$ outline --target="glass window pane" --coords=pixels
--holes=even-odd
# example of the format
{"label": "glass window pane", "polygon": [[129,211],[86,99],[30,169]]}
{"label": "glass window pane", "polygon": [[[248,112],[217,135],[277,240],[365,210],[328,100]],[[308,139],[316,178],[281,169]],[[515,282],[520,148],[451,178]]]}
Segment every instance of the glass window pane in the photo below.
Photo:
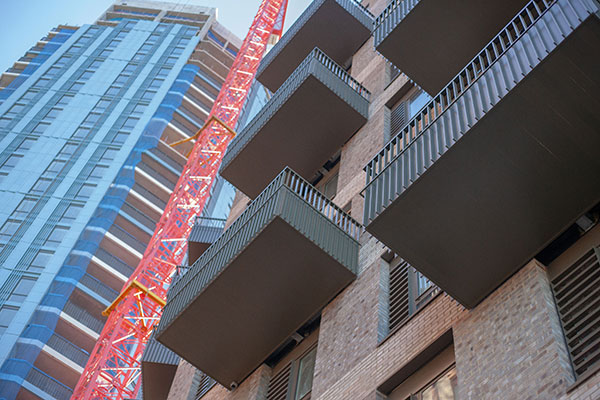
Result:
{"label": "glass window pane", "polygon": [[317,349],[316,347],[312,350],[300,360],[297,384],[295,400],[299,400],[311,392],[312,387],[312,383],[316,358],[316,353]]}
{"label": "glass window pane", "polygon": [[10,301],[21,303],[25,300],[26,296],[28,295],[35,283],[35,279],[23,277],[19,282],[15,288],[12,292],[8,299]]}
{"label": "glass window pane", "polygon": [[28,270],[33,270],[38,271],[43,270],[48,263],[49,263],[50,259],[54,253],[53,251],[41,250],[40,250],[28,268]]}

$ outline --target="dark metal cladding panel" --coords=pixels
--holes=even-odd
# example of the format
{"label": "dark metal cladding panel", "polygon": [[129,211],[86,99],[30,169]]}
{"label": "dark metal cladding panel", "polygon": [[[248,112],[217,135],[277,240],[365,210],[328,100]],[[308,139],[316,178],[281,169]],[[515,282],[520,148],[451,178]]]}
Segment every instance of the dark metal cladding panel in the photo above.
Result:
{"label": "dark metal cladding panel", "polygon": [[347,61],[370,36],[374,17],[358,0],[315,0],[306,9],[274,47],[264,57],[257,72],[257,79],[264,85],[273,92],[277,91],[282,84],[306,55],[315,47],[319,47],[331,57],[336,63],[341,64]]}

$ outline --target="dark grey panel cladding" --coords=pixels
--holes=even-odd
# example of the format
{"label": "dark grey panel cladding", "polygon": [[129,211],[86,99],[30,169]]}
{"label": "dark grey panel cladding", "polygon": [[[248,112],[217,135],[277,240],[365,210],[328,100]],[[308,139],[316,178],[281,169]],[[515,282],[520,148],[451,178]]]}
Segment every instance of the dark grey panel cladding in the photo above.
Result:
{"label": "dark grey panel cladding", "polygon": [[455,78],[400,131],[366,167],[366,180],[364,218],[365,224],[369,224],[441,157],[488,112],[496,105],[572,32],[587,18],[597,12],[597,4],[586,0],[539,1],[533,1],[518,15]]}
{"label": "dark grey panel cladding", "polygon": [[[341,64],[345,62],[347,58],[351,57],[361,44],[369,38],[373,26],[374,16],[356,0],[316,0],[311,3],[277,43],[263,58],[257,72],[257,79],[262,82],[261,77],[271,66],[277,58],[282,57],[290,59],[285,64],[297,65],[310,51],[314,47],[320,47],[332,57],[334,61]],[[353,18],[357,23],[356,25],[348,24],[356,28],[351,36],[355,35],[361,38],[357,42],[347,37],[328,34],[328,29],[344,28],[336,25],[336,20],[344,20],[334,17],[339,14],[328,13],[325,9],[332,10],[333,5],[341,8]],[[320,12],[326,13],[322,19],[330,19],[329,27],[318,23],[323,20],[313,21],[312,27],[309,22]],[[272,91],[276,91],[280,85],[264,83]],[[288,71],[282,71],[278,74],[290,73],[293,67]],[[281,54],[288,50],[286,56]],[[276,65],[281,68],[282,62]],[[266,79],[270,82],[274,79]],[[363,30],[363,34],[358,33]]]}
{"label": "dark grey panel cladding", "polygon": [[362,226],[336,206],[298,175],[289,169],[285,169],[272,182],[248,207],[218,239],[200,257],[183,277],[177,281],[169,291],[167,303],[157,330],[159,336],[177,317],[228,265],[274,218],[279,217],[318,246],[354,274],[358,271],[358,239]]}
{"label": "dark grey panel cladding", "polygon": [[312,75],[339,97],[367,119],[370,94],[362,85],[355,80],[344,70],[319,49],[315,48],[296,69],[260,111],[233,140],[224,156],[221,168],[222,171],[260,131],[265,125],[279,110],[308,77]]}

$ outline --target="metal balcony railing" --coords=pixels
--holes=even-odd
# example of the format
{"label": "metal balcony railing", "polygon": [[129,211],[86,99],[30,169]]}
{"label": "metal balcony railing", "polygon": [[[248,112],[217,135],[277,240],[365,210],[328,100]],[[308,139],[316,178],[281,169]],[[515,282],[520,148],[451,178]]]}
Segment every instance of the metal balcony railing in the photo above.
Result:
{"label": "metal balcony railing", "polygon": [[374,21],[373,28],[374,44],[376,48],[390,32],[401,20],[405,18],[408,13],[422,0],[392,0],[384,10]]}
{"label": "metal balcony railing", "polygon": [[154,231],[157,222],[130,204],[126,202],[121,206],[121,211],[122,211],[152,231]]}
{"label": "metal balcony railing", "polygon": [[56,399],[69,399],[72,395],[72,390],[67,386],[43,372],[37,368],[32,366],[25,379],[34,386]]}
{"label": "metal balcony railing", "polygon": [[[281,107],[289,98],[307,76],[313,74],[328,85],[332,91],[357,110],[366,116],[368,112],[368,103],[370,99],[370,92],[357,81],[346,71],[316,47],[303,61],[250,122],[246,126],[229,146],[228,150],[223,159],[224,166],[233,160],[246,145],[260,130],[265,124]],[[331,73],[339,80],[331,79]]]}
{"label": "metal balcony railing", "polygon": [[113,255],[102,248],[98,248],[96,252],[95,256],[102,261],[122,274],[128,278],[133,272],[134,268],[119,258]]}
{"label": "metal balcony railing", "polygon": [[[338,207],[304,179],[288,168],[281,172],[214,243],[210,246],[180,279],[170,289],[168,297],[168,305],[161,320],[170,321],[205,287],[220,270],[226,267],[230,259],[240,252],[258,232],[273,216],[282,191],[293,192],[293,197],[326,220],[315,220],[310,216],[299,212],[292,201],[287,202],[282,211],[289,223],[321,247],[329,254],[355,273],[357,260],[342,250],[348,248],[350,242],[357,243],[363,226]],[[326,224],[333,225],[347,236],[347,240],[327,241],[327,233],[331,227]]]}
{"label": "metal balcony railing", "polygon": [[[537,21],[541,19],[558,0],[534,0],[529,2],[471,62],[435,97],[393,138],[386,145],[365,167],[366,174],[365,203],[365,223],[369,223],[381,210],[381,206],[388,204],[404,189],[399,188],[400,181],[407,182],[409,176],[415,176],[415,165],[406,165],[401,169],[390,169],[391,166],[396,164],[400,156],[410,149],[411,145],[416,141],[456,103],[463,93],[475,85],[487,71],[521,39]],[[539,37],[539,43],[535,43],[533,48],[541,55],[525,55],[536,59],[528,65],[535,65],[555,44],[546,46],[545,37]],[[386,184],[377,185],[377,189],[372,187],[372,183],[381,175],[385,175]],[[473,109],[467,107],[461,111],[467,114],[465,119],[473,117]],[[391,11],[400,5],[404,1],[394,1],[389,7]],[[492,107],[481,99],[481,107],[485,112]],[[413,162],[419,164],[430,163],[426,160]],[[505,92],[507,90],[499,86],[498,90]],[[398,174],[404,174],[401,180]],[[403,10],[407,7],[402,6]]]}
{"label": "metal balcony railing", "polygon": [[99,295],[110,303],[118,296],[118,292],[109,287],[101,281],[86,273],[80,280],[80,283]]}
{"label": "metal balcony railing", "polygon": [[166,202],[148,190],[143,187],[138,183],[135,183],[132,188],[132,190],[133,190],[150,201],[152,203],[163,210],[166,206]]}
{"label": "metal balcony railing", "polygon": [[86,367],[85,366],[89,357],[89,353],[77,346],[58,334],[54,333],[48,340],[47,345],[58,352],[77,364],[82,367]]}
{"label": "metal balcony railing", "polygon": [[117,225],[113,224],[108,231],[116,237],[140,253],[144,253],[145,250],[148,243],[144,243]]}
{"label": "metal balcony railing", "polygon": [[73,303],[68,301],[65,305],[62,311],[88,328],[97,333],[101,332],[104,326],[104,322],[100,320],[84,309]]}

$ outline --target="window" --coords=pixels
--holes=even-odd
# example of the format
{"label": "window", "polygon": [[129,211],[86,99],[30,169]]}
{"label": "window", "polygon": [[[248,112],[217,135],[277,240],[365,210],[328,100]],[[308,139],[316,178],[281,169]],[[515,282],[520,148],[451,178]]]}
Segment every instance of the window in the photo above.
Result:
{"label": "window", "polygon": [[53,247],[57,247],[62,241],[69,229],[69,227],[65,226],[56,226],[51,232],[46,240],[44,244],[47,246]]}
{"label": "window", "polygon": [[57,157],[58,158],[68,159],[69,158],[74,154],[78,146],[76,144],[72,143],[66,143],[58,154]]}
{"label": "window", "polygon": [[112,50],[108,49],[104,49],[106,50],[101,51],[99,55],[98,56],[98,57],[102,57],[105,58],[109,56],[111,54]]}
{"label": "window", "polygon": [[77,204],[70,204],[64,212],[61,217],[59,221],[59,223],[64,224],[68,224],[74,221],[80,212],[83,207],[83,205]]}
{"label": "window", "polygon": [[100,119],[101,114],[97,113],[89,113],[82,123],[83,124],[88,124],[92,125]]}
{"label": "window", "polygon": [[61,110],[57,108],[53,108],[48,111],[48,112],[44,117],[45,120],[52,120],[56,118],[57,117]]}
{"label": "window", "polygon": [[18,100],[20,101],[27,102],[34,98],[37,93],[39,92],[29,91],[28,91],[24,93],[24,95]]}
{"label": "window", "polygon": [[42,177],[49,178],[53,178],[57,176],[64,166],[66,162],[67,161],[59,160],[55,160],[47,167],[42,176]]}
{"label": "window", "polygon": [[112,86],[108,88],[104,95],[107,96],[116,96],[119,92],[119,88],[115,86]]}
{"label": "window", "polygon": [[79,78],[80,81],[84,81],[89,80],[92,76],[94,72],[92,71],[87,70],[83,72]]}
{"label": "window", "polygon": [[101,158],[100,157],[100,162],[106,162],[114,160],[116,156],[118,153],[118,149],[111,148],[107,148],[104,152]]}
{"label": "window", "polygon": [[72,99],[75,96],[71,95],[63,95],[56,104],[58,106],[64,106],[68,104]]}
{"label": "window", "polygon": [[22,222],[18,220],[10,219],[5,222],[0,230],[0,244],[6,244],[10,239],[14,235],[18,229],[21,223]]}
{"label": "window", "polygon": [[452,331],[448,330],[428,345],[419,353],[413,355],[412,359],[408,360],[400,368],[378,387],[378,398],[390,400],[457,400],[457,378]]}
{"label": "window", "polygon": [[143,104],[137,104],[131,112],[132,115],[139,115],[143,114],[144,111],[147,106]]}
{"label": "window", "polygon": [[96,181],[100,180],[103,176],[108,167],[98,165],[93,168],[88,177],[89,182],[90,181]]}
{"label": "window", "polygon": [[101,66],[102,62],[103,61],[97,60],[95,60],[90,64],[88,68],[91,70],[96,70]]}
{"label": "window", "polygon": [[51,183],[51,179],[45,178],[39,178],[38,180],[33,186],[30,191],[30,192],[39,194],[43,194],[49,187]]}
{"label": "window", "polygon": [[127,130],[132,130],[135,126],[139,120],[138,118],[130,117],[128,117],[125,121],[122,126],[122,129]]}
{"label": "window", "polygon": [[389,334],[394,332],[404,324],[409,317],[427,304],[441,291],[434,285],[423,275],[412,267],[400,257],[396,257],[390,262],[389,273],[389,288],[388,311],[387,319],[388,321],[388,330],[379,339],[385,338]]}
{"label": "window", "polygon": [[45,122],[40,122],[33,128],[32,133],[34,133],[40,135],[44,133],[50,125],[49,123]]}
{"label": "window", "polygon": [[17,152],[23,152],[32,148],[37,139],[31,138],[27,138],[23,140],[16,149]]}
{"label": "window", "polygon": [[84,184],[78,192],[76,196],[77,199],[81,199],[82,200],[87,199],[90,197],[94,190],[96,186],[95,184]]}
{"label": "window", "polygon": [[111,143],[118,144],[122,144],[126,141],[129,134],[128,132],[118,132],[114,137],[111,142]]}
{"label": "window", "polygon": [[0,310],[0,335],[4,333],[8,327],[10,323],[16,314],[19,308],[7,306],[3,306]]}
{"label": "window", "polygon": [[27,296],[33,287],[37,279],[26,277],[22,277],[19,281],[16,286],[13,290],[7,300],[16,303],[20,303],[24,302]]}
{"label": "window", "polygon": [[81,90],[81,89],[84,85],[84,84],[80,82],[76,82],[72,84],[69,89],[71,91],[77,92]]}
{"label": "window", "polygon": [[5,128],[9,125],[12,120],[8,118],[0,118],[0,128]]}
{"label": "window", "polygon": [[14,154],[10,156],[9,156],[5,162],[4,162],[0,168],[0,175],[5,176],[15,167],[18,162],[23,156],[23,155],[18,154]]}
{"label": "window", "polygon": [[300,359],[299,364],[297,381],[296,388],[296,393],[294,399],[297,400],[307,399],[309,394],[311,393],[314,370],[316,358],[316,354],[317,348],[315,347],[307,354]]}
{"label": "window", "polygon": [[456,394],[457,390],[457,378],[455,365],[437,378],[425,388],[412,397],[416,400],[453,400],[457,398]]}
{"label": "window", "polygon": [[149,86],[149,88],[157,89],[161,86],[164,81],[164,79],[162,79],[156,78],[152,80]]}
{"label": "window", "polygon": [[27,269],[30,271],[35,271],[37,272],[42,271],[49,262],[54,253],[53,251],[47,250],[40,250],[36,255],[31,263]]}
{"label": "window", "polygon": [[25,106],[26,105],[20,104],[15,104],[5,113],[8,114],[17,114],[24,110]]}
{"label": "window", "polygon": [[327,198],[331,199],[336,196],[337,191],[337,187],[339,174],[337,172],[327,180],[323,185],[321,191]]}
{"label": "window", "polygon": [[34,199],[28,198],[24,198],[20,203],[12,214],[11,216],[15,218],[24,219],[31,211],[34,207],[37,201]]}
{"label": "window", "polygon": [[148,101],[152,100],[152,99],[156,93],[156,91],[148,90],[146,90],[143,94],[141,99],[144,100],[148,100]]}
{"label": "window", "polygon": [[409,108],[409,119],[412,119],[432,98],[424,91],[420,91],[414,95],[408,100]]}
{"label": "window", "polygon": [[[317,349],[316,344],[312,346],[301,342],[296,349],[292,350],[289,356],[283,358],[281,362],[273,368],[274,373],[269,382],[269,386],[266,399],[269,400],[306,400],[310,399]],[[308,337],[304,341],[310,341]],[[304,353],[301,352],[304,347]],[[310,349],[306,350],[307,346]]]}
{"label": "window", "polygon": [[50,83],[50,79],[46,78],[40,78],[33,86],[33,87],[38,88],[43,88],[49,85]]}

